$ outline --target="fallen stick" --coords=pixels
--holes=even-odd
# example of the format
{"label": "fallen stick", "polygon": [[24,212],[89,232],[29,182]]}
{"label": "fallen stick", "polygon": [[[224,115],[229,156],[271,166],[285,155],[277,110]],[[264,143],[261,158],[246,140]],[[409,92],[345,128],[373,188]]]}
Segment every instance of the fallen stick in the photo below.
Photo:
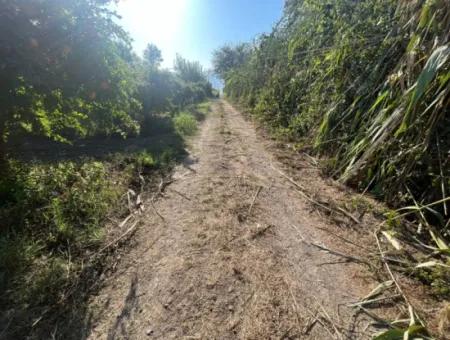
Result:
{"label": "fallen stick", "polygon": [[325,317],[332,326],[338,338],[340,339],[344,338],[342,336],[342,334],[338,329],[338,328],[323,306],[318,300],[316,297],[316,301],[322,311],[325,316]]}
{"label": "fallen stick", "polygon": [[347,263],[350,261],[347,259],[345,259],[341,261],[327,262],[325,262],[317,264],[317,266],[323,266],[327,265],[342,264]]}
{"label": "fallen stick", "polygon": [[44,317],[50,310],[50,307],[49,307],[47,308],[46,308],[42,314],[32,323],[31,327],[34,328]]}
{"label": "fallen stick", "polygon": [[262,186],[258,186],[257,190],[256,191],[251,204],[248,211],[247,216],[250,216],[252,209],[257,198],[257,197],[262,189]]}
{"label": "fallen stick", "polygon": [[134,214],[129,214],[119,225],[120,229],[121,228],[131,219],[132,216],[133,218]]}
{"label": "fallen stick", "polygon": [[312,162],[315,166],[316,169],[317,167],[318,163],[316,159],[305,152],[303,152],[303,155],[307,156]]}
{"label": "fallen stick", "polygon": [[193,201],[191,199],[184,194],[172,188],[169,189],[183,198],[189,201]]}
{"label": "fallen stick", "polygon": [[337,209],[333,209],[320,203],[313,199],[307,194],[305,193],[306,189],[300,184],[278,169],[272,164],[271,167],[275,170],[286,179],[300,190],[295,190],[299,193],[306,199],[310,202],[330,212],[339,213],[337,214],[342,214],[350,219],[357,224],[361,223],[358,219],[344,209],[339,207]]}
{"label": "fallen stick", "polygon": [[150,200],[151,205],[155,212],[162,220],[163,221],[165,222],[165,218],[159,213],[154,204],[153,200]]}
{"label": "fallen stick", "polygon": [[373,319],[377,322],[386,326],[390,328],[393,328],[392,324],[388,321],[383,319],[375,314],[371,312],[365,308],[361,306],[357,307],[367,315]]}
{"label": "fallen stick", "polygon": [[129,229],[119,237],[112,241],[106,245],[93,255],[93,257],[97,256],[98,255],[113,245],[117,243],[122,239],[133,231],[136,227],[139,221],[135,221]]}
{"label": "fallen stick", "polygon": [[328,325],[323,321],[322,320],[323,316],[319,317],[317,317],[318,312],[317,310],[315,311],[310,310],[309,308],[305,306],[304,310],[305,310],[309,313],[311,317],[316,319],[318,323],[322,325],[323,327],[334,340],[336,338],[336,334],[332,333],[330,329],[329,330],[329,325]]}
{"label": "fallen stick", "polygon": [[164,192],[166,186],[172,183],[175,180],[172,180],[164,181],[164,178],[161,178],[160,184],[158,185],[158,189],[156,193],[153,195],[151,200],[153,201]]}
{"label": "fallen stick", "polygon": [[341,236],[333,232],[326,228],[318,227],[316,228],[324,231],[342,240],[347,243],[351,244],[354,246],[358,247],[367,251],[370,253],[371,253],[371,250],[361,245],[355,243],[348,239]]}
{"label": "fallen stick", "polygon": [[381,283],[376,287],[368,294],[359,301],[365,301],[375,297],[381,294],[386,290],[390,288],[394,283],[392,280],[390,280],[386,281]]}
{"label": "fallen stick", "polygon": [[161,178],[161,181],[158,187],[158,191],[154,194],[150,200],[150,203],[156,214],[164,221],[165,221],[165,218],[159,213],[154,204],[154,202],[159,195],[161,195],[164,190],[166,186],[173,182],[175,180],[171,180],[164,182],[164,178]]}
{"label": "fallen stick", "polygon": [[374,302],[379,302],[391,299],[394,299],[402,296],[399,294],[395,294],[395,295],[384,297],[377,298],[368,300],[366,300],[351,304],[348,305],[348,307],[359,307],[363,306],[367,304],[376,303]]}
{"label": "fallen stick", "polygon": [[[293,293],[292,289],[288,282],[287,283],[286,279],[283,279],[288,288],[289,291],[292,299],[293,301],[294,308],[296,316],[297,321],[300,326],[300,321],[299,312],[300,308],[299,307],[296,299],[294,294]],[[317,320],[316,318],[315,320]],[[314,323],[313,324],[314,326]],[[311,327],[312,329],[312,326]]]}
{"label": "fallen stick", "polygon": [[259,236],[266,232],[269,228],[273,227],[274,226],[270,224],[262,228],[259,228],[255,233],[250,236],[250,239],[254,239]]}
{"label": "fallen stick", "polygon": [[290,225],[296,230],[299,236],[301,241],[305,243],[316,247],[324,251],[326,251],[332,254],[346,258],[358,262],[363,263],[371,267],[370,263],[360,258],[345,254],[335,251],[318,244],[312,242],[306,241],[306,240],[295,225]]}
{"label": "fallen stick", "polygon": [[350,213],[348,212],[344,209],[340,207],[337,207],[338,210],[343,214],[349,218],[357,224],[358,224],[362,223],[355,217]]}
{"label": "fallen stick", "polygon": [[[413,310],[413,309],[412,305],[407,297],[404,293],[396,278],[391,270],[382,250],[380,242],[376,231],[375,230],[374,234],[380,254],[382,261],[384,264],[392,280],[396,286],[399,293],[403,298],[408,306],[409,309]],[[424,322],[420,319],[416,313],[414,313],[423,326],[426,328],[426,326]]]}
{"label": "fallen stick", "polygon": [[311,321],[306,325],[302,331],[302,335],[308,335],[309,333],[317,322],[318,322],[318,318],[317,317],[315,318],[311,318]]}
{"label": "fallen stick", "polygon": [[316,247],[322,250],[330,253],[334,255],[338,256],[351,260],[369,265],[370,267],[370,263],[358,257],[353,256],[349,255],[333,250],[330,249],[322,245],[311,242],[305,240],[301,240],[305,243]]}
{"label": "fallen stick", "polygon": [[359,223],[361,222],[348,212],[344,210],[345,209],[338,207],[337,209],[339,210],[333,209],[318,202],[302,191],[297,189],[296,191],[300,194],[306,199],[310,202],[330,212],[335,212],[333,213],[341,214],[349,218],[354,222],[357,224],[361,224]]}
{"label": "fallen stick", "polygon": [[129,190],[131,190],[130,188],[127,192],[127,199],[128,209],[131,215],[133,211],[132,209],[132,205],[130,195],[130,193],[134,193],[134,192]]}
{"label": "fallen stick", "polygon": [[277,168],[272,164],[271,163],[271,167],[275,170],[286,179],[291,183],[302,190],[306,191],[306,189],[300,184],[295,181],[286,174]]}

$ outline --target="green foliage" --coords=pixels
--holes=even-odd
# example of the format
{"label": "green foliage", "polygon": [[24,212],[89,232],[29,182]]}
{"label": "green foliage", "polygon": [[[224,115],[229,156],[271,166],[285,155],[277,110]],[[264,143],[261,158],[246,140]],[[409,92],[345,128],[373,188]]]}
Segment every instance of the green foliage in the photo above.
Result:
{"label": "green foliage", "polygon": [[[431,286],[432,292],[437,296],[442,297],[446,297],[450,296],[450,288],[448,284],[450,281],[450,267],[438,266],[433,267],[416,269],[412,274],[423,282]],[[450,266],[450,260],[447,260],[447,265]]]}
{"label": "green foliage", "polygon": [[180,135],[185,136],[189,136],[194,135],[197,130],[197,122],[193,115],[187,112],[181,112],[174,117],[174,125],[176,130]]}
{"label": "green foliage", "polygon": [[415,324],[409,326],[404,329],[396,328],[391,329],[382,333],[378,335],[373,338],[375,340],[401,340],[407,338],[411,336],[417,336],[421,338],[426,331],[423,326]]}
{"label": "green foliage", "polygon": [[212,97],[212,85],[207,79],[206,75],[198,62],[190,62],[178,55],[175,64],[175,72],[164,70],[152,66],[148,67],[149,63],[143,65],[143,79],[140,86],[139,93],[139,97],[143,104],[143,121],[145,126],[156,115],[165,112],[175,112],[190,105],[204,101],[208,98]]}
{"label": "green foliage", "polygon": [[177,54],[176,58],[174,62],[174,69],[176,73],[183,81],[187,82],[196,83],[205,81],[206,77],[205,73],[200,63],[196,62],[192,62],[185,59],[181,56]]}
{"label": "green foliage", "polygon": [[143,60],[131,53],[130,38],[116,22],[116,14],[108,8],[112,0],[79,0],[69,1],[51,0],[47,1],[29,0],[0,1],[0,39],[3,45],[0,53],[2,76],[0,83],[0,112],[0,170],[6,172],[4,142],[8,140],[19,140],[23,136],[29,134],[44,136],[57,141],[69,143],[75,139],[93,136],[116,136],[124,138],[138,135],[142,125],[146,125],[153,115],[168,111],[173,112],[191,104],[200,102],[212,96],[212,87],[199,63],[188,61],[177,55],[174,72],[159,69],[162,59],[161,51],[153,44],[147,45]]}
{"label": "green foliage", "polygon": [[[248,107],[255,117],[264,122],[279,138],[309,141],[316,153],[331,159],[327,164],[326,172],[362,190],[366,189],[396,207],[419,201],[422,205],[441,199],[449,193],[450,165],[447,155],[450,151],[450,116],[448,112],[450,54],[448,33],[450,29],[448,18],[450,9],[445,0],[423,1],[364,0],[360,1],[345,0],[331,1],[287,0],[283,16],[270,34],[259,36],[242,62],[235,62],[239,49],[226,46],[215,53],[215,70],[225,81],[224,91],[227,97]],[[440,203],[433,212],[424,211],[428,223],[444,228],[449,218],[448,207]],[[445,237],[450,237],[447,227]]]}
{"label": "green foliage", "polygon": [[195,110],[196,111],[197,111],[204,116],[208,114],[211,110],[211,103],[210,101],[206,101],[201,103],[200,103],[196,105]]}
{"label": "green foliage", "polygon": [[156,165],[156,164],[155,160],[151,154],[145,151],[141,152],[136,155],[136,162],[139,167],[145,167],[150,168]]}
{"label": "green foliage", "polygon": [[61,161],[50,164],[27,164],[9,160],[9,176],[0,178],[0,218],[3,228],[0,237],[0,290],[5,293],[0,294],[0,303],[3,307],[2,311],[15,309],[15,318],[10,329],[12,338],[21,338],[34,332],[30,322],[20,323],[31,315],[36,318],[51,308],[73,308],[67,303],[60,303],[83,284],[83,275],[95,275],[97,262],[90,262],[105,239],[105,224],[108,216],[122,218],[129,213],[124,198],[128,189],[141,190],[141,182],[136,183],[136,178],[142,175],[146,183],[151,183],[157,171],[167,172],[183,151],[180,147],[168,146],[167,142],[159,149],[138,151],[131,153],[118,153],[101,162],[87,159],[78,162],[68,161]]}
{"label": "green foliage", "polygon": [[213,52],[213,60],[214,70],[216,74],[223,78],[232,70],[237,68],[246,63],[251,54],[251,46],[245,43],[234,46],[226,45],[219,49]]}
{"label": "green foliage", "polygon": [[[101,162],[91,161],[78,164],[71,162],[62,162],[55,165],[42,165],[26,166],[16,162],[10,165],[12,175],[2,179],[0,184],[3,189],[8,189],[8,197],[4,197],[3,203],[0,207],[0,219],[5,222],[0,239],[0,271],[2,275],[0,285],[4,291],[12,285],[16,288],[12,297],[18,302],[26,301],[28,295],[33,298],[33,292],[29,285],[38,286],[40,279],[44,280],[39,271],[53,272],[62,254],[70,251],[74,257],[82,254],[84,250],[97,245],[102,239],[102,225],[106,216],[121,194],[120,187],[114,185],[109,178],[108,169]],[[32,270],[34,262],[42,256],[46,256],[45,260],[38,261],[36,270]]]}
{"label": "green foliage", "polygon": [[148,63],[151,68],[158,68],[162,62],[163,60],[161,51],[156,45],[152,44],[148,44],[145,50],[144,51],[144,61]]}
{"label": "green foliage", "polygon": [[66,141],[74,136],[99,133],[106,134],[125,134],[138,132],[138,126],[133,116],[141,109],[133,96],[135,89],[133,71],[129,65],[129,39],[122,29],[114,23],[114,14],[106,8],[109,1],[100,0],[50,1],[25,1],[14,0],[0,2],[0,39],[2,43],[2,80],[0,84],[0,92],[7,95],[0,100],[2,116],[0,120],[0,136],[2,140],[20,133],[41,134],[56,140]]}
{"label": "green foliage", "polygon": [[[14,233],[21,230],[39,238],[44,241],[47,248],[70,242],[75,248],[78,244],[95,242],[99,235],[97,229],[106,215],[108,208],[117,197],[117,193],[113,186],[109,183],[107,170],[103,164],[95,161],[78,164],[69,161],[59,163],[55,165],[38,165],[27,167],[18,163],[13,163],[10,167],[14,175],[1,181],[1,186],[9,188],[9,199],[1,208],[2,221],[8,221],[9,230]],[[46,236],[42,237],[41,232]]]}

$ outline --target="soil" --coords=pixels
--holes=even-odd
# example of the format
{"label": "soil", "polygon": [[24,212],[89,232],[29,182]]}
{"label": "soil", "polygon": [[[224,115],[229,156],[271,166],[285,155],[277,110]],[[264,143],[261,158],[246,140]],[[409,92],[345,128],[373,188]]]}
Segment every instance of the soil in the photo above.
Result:
{"label": "soil", "polygon": [[[355,256],[367,252],[351,217],[319,209],[307,199],[289,179],[281,154],[272,152],[274,142],[260,136],[252,123],[225,101],[216,101],[196,137],[192,140],[187,160],[174,171],[172,182],[153,206],[147,202],[142,222],[133,238],[133,246],[121,259],[99,293],[90,302],[94,315],[88,339],[367,339],[374,335],[373,319],[347,305],[357,302],[379,284],[367,265],[332,253],[325,249]],[[336,201],[352,199],[356,205],[361,204],[360,196],[321,177],[313,162],[304,157],[294,165],[297,184],[307,187],[310,197],[328,197]],[[359,214],[352,217],[371,224],[371,214]],[[382,313],[396,314],[395,307],[387,306]]]}

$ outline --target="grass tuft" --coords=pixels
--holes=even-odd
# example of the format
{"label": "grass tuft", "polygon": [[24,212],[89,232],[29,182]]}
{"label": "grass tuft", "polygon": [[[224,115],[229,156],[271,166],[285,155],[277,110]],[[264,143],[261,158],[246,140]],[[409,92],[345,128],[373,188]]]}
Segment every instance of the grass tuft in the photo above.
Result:
{"label": "grass tuft", "polygon": [[174,117],[174,125],[176,130],[180,135],[185,136],[191,136],[195,134],[198,128],[196,119],[195,119],[193,115],[187,112],[181,112]]}

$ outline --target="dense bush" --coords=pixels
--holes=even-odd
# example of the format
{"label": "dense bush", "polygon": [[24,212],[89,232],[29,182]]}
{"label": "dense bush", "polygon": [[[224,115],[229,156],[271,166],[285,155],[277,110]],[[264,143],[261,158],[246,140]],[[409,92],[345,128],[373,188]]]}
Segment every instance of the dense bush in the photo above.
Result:
{"label": "dense bush", "polygon": [[[65,312],[60,316],[49,313],[51,318],[66,317],[64,313],[77,308],[69,303],[76,300],[76,296],[86,294],[91,288],[91,280],[98,281],[98,276],[103,270],[95,255],[106,240],[105,226],[110,219],[122,219],[129,214],[126,196],[128,189],[139,192],[153,182],[159,181],[160,176],[170,170],[174,163],[183,153],[183,149],[170,146],[166,144],[156,149],[113,154],[102,160],[83,159],[76,161],[59,161],[48,164],[39,163],[33,164],[9,160],[9,176],[0,178],[1,193],[0,218],[2,226],[0,238],[0,303],[2,307],[1,324],[7,321],[12,310],[14,320],[7,334],[13,339],[36,333],[39,329],[32,329],[31,323],[49,310]],[[113,233],[122,233],[116,228],[112,228]],[[48,334],[48,330],[44,330],[44,334]]]}
{"label": "dense bush", "polygon": [[197,122],[194,117],[194,116],[189,113],[185,112],[181,112],[174,117],[174,125],[177,132],[181,135],[186,136],[190,136],[194,134],[197,130]]}
{"label": "dense bush", "polygon": [[[47,280],[47,275],[57,275],[51,279],[60,284],[59,275],[65,273],[70,277],[67,259],[68,252],[75,258],[84,254],[86,250],[97,245],[102,239],[102,225],[107,215],[116,203],[123,187],[115,185],[110,179],[109,173],[104,164],[94,161],[89,161],[78,164],[69,161],[51,165],[38,165],[26,166],[16,163],[10,165],[14,174],[0,180],[3,190],[9,197],[7,204],[0,206],[0,219],[4,223],[0,241],[0,272],[2,276],[0,280],[1,291],[8,291],[8,288],[14,287],[8,300],[12,298],[19,304],[31,298],[36,299],[34,288],[38,288],[40,281]],[[54,289],[45,285],[39,288]],[[37,305],[44,301],[36,300]],[[46,295],[43,291],[39,295]]]}
{"label": "dense bush", "polygon": [[[230,98],[243,104],[278,136],[296,141],[298,146],[329,158],[327,170],[331,175],[362,190],[366,189],[398,208],[407,205],[415,207],[418,218],[424,226],[436,225],[450,241],[448,202],[440,202],[432,207],[422,208],[427,204],[447,198],[450,184],[450,134],[449,95],[450,87],[449,2],[444,0],[415,1],[371,0],[356,1],[352,0],[327,1],[287,0],[283,16],[270,34],[260,36],[253,45],[226,46],[215,53],[214,63],[216,71],[225,81],[224,93]],[[447,247],[439,241],[434,246]]]}
{"label": "dense bush", "polygon": [[123,138],[138,135],[143,122],[148,123],[150,115],[179,110],[187,105],[200,102],[212,96],[212,88],[200,64],[186,60],[178,55],[176,59],[174,72],[160,69],[162,58],[161,52],[155,45],[149,44],[142,59],[131,51],[130,38],[116,22],[116,14],[110,10],[111,0],[80,0],[68,1],[52,0],[46,1],[34,0],[28,1],[0,1],[0,39],[2,43],[0,53],[2,76],[0,83],[0,112],[0,172],[6,172],[6,155],[4,143],[8,140],[19,140],[26,134],[44,136],[62,142],[69,142],[77,138],[89,136],[119,136]]}

